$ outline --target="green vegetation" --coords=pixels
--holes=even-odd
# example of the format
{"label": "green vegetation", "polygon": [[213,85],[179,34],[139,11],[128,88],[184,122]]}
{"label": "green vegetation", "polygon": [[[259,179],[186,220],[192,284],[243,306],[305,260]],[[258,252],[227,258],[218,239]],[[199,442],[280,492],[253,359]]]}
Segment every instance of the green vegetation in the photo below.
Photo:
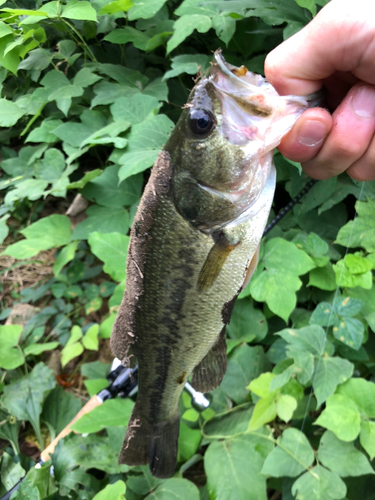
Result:
{"label": "green vegetation", "polygon": [[[258,270],[238,301],[228,331],[229,366],[221,387],[214,391],[212,405],[200,415],[192,406],[186,393],[180,403],[182,419],[179,445],[179,467],[174,477],[165,481],[153,478],[146,467],[117,466],[117,457],[133,402],[121,399],[108,401],[74,424],[77,432],[60,441],[50,461],[38,469],[33,469],[39,452],[68,424],[89,397],[105,387],[110,358],[108,340],[125,285],[125,265],[130,227],[150,168],[165,142],[192,87],[194,75],[210,66],[210,51],[221,46],[228,61],[261,73],[266,52],[307,24],[326,0],[253,0],[219,1],[186,0],[0,1],[0,136],[2,161],[0,222],[1,262],[0,391],[0,495],[28,474],[13,499],[116,499],[259,500],[301,500],[374,500],[375,482],[372,462],[375,456],[375,291],[372,280],[375,267],[375,182],[359,183],[344,175],[316,184],[295,209],[264,238]],[[303,188],[309,178],[277,153],[278,183],[273,215]]]}

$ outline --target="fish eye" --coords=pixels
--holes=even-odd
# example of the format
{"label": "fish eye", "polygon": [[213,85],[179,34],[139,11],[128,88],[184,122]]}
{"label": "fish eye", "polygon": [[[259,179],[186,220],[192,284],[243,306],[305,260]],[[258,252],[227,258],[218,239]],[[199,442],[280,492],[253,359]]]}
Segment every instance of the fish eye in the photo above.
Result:
{"label": "fish eye", "polygon": [[209,134],[213,129],[215,125],[215,121],[212,114],[210,112],[203,109],[195,109],[197,110],[191,109],[189,117],[189,124],[190,128],[194,135],[201,136],[205,136]]}

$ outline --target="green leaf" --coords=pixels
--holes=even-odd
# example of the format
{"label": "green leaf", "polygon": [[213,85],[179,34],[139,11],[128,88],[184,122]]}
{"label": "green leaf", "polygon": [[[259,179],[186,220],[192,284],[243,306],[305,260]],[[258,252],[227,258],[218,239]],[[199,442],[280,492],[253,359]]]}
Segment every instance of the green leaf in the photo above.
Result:
{"label": "green leaf", "polygon": [[148,117],[155,114],[158,110],[160,106],[159,101],[154,97],[142,94],[137,94],[130,98],[122,97],[116,100],[110,107],[112,115],[115,121],[119,121],[120,120],[129,122],[132,125],[138,124],[144,121]]}
{"label": "green leaf", "polygon": [[[174,123],[166,116],[160,114],[156,116],[152,116],[148,119],[140,123],[133,126],[128,136],[128,146],[127,151],[132,152],[148,150],[160,150],[167,141],[170,134],[174,127]],[[122,163],[121,157],[118,163]]]}
{"label": "green leaf", "polygon": [[252,347],[247,345],[243,345],[233,350],[229,358],[227,370],[225,375],[221,384],[221,388],[226,395],[238,404],[242,403],[247,400],[249,394],[246,388],[252,380],[256,378],[270,366],[264,354],[263,350],[260,346]]}
{"label": "green leaf", "polygon": [[135,202],[139,200],[142,187],[142,175],[135,175],[119,184],[119,180],[118,176],[119,170],[119,166],[112,166],[105,169],[101,175],[90,182],[83,189],[82,194],[84,197],[103,206],[111,208],[115,208],[132,205]]}
{"label": "green leaf", "polygon": [[23,351],[24,351],[25,356],[32,355],[38,355],[45,351],[52,350],[56,349],[59,345],[59,342],[55,341],[53,342],[49,342],[41,344],[30,344],[25,347]]}
{"label": "green leaf", "polygon": [[178,462],[185,462],[191,458],[196,452],[202,439],[202,435],[200,430],[190,428],[181,421],[180,430],[178,444]]}
{"label": "green leaf", "polygon": [[343,441],[352,441],[357,437],[360,431],[360,415],[356,405],[352,400],[345,396],[338,394],[334,394],[327,399],[325,409],[318,418],[315,423],[315,425],[319,425],[328,429],[335,433],[337,437]]}
{"label": "green leaf", "polygon": [[210,18],[204,15],[192,14],[194,15],[184,15],[177,20],[174,25],[174,33],[170,40],[168,41],[167,46],[167,53],[169,53],[173,50],[184,41],[187,37],[191,35],[195,29],[201,33],[205,33],[212,27],[212,22]]}
{"label": "green leaf", "polygon": [[103,234],[96,232],[94,232],[89,235],[88,241],[92,251],[98,258],[104,262],[103,270],[111,276],[115,281],[120,282],[125,278],[125,270],[127,253],[129,242],[129,237],[119,233],[111,233]]}
{"label": "green leaf", "polygon": [[8,441],[11,443],[13,450],[16,455],[20,454],[19,446],[18,444],[19,432],[22,422],[18,420],[14,417],[8,414],[5,410],[0,408],[0,418],[3,423],[0,427],[0,438]]}
{"label": "green leaf", "polygon": [[[250,288],[251,294],[256,301],[265,301],[272,312],[278,315],[286,321],[296,304],[296,296],[295,292],[301,287],[302,283],[298,276],[304,274],[316,266],[311,259],[304,251],[297,249],[296,245],[280,238],[274,238],[267,241],[265,247],[263,256],[259,265],[267,269],[255,276],[250,283]],[[284,257],[288,254],[288,260]]]}
{"label": "green leaf", "polygon": [[373,268],[373,265],[371,261],[357,254],[347,254],[344,258],[345,264],[351,274],[360,274],[365,273]]}
{"label": "green leaf", "polygon": [[98,350],[99,346],[99,341],[98,337],[99,331],[99,325],[97,324],[93,324],[87,331],[82,339],[82,343],[85,348],[85,349],[94,350]]}
{"label": "green leaf", "polygon": [[375,418],[375,386],[374,382],[368,381],[362,378],[352,378],[338,387],[336,392],[351,399],[357,406],[361,413],[365,414],[369,418]]}
{"label": "green leaf", "polygon": [[293,414],[297,407],[297,400],[293,397],[289,395],[283,394],[276,399],[276,412],[278,417],[285,422],[289,422],[292,418]]}
{"label": "green leaf", "polygon": [[2,456],[1,467],[0,471],[1,473],[1,482],[5,488],[9,491],[25,476],[26,472],[23,468],[20,463],[15,463],[12,458],[8,453],[4,452]]}
{"label": "green leaf", "polygon": [[82,406],[81,400],[69,392],[65,392],[63,388],[58,384],[49,394],[46,400],[43,408],[42,419],[43,421],[48,423],[54,430],[57,435],[67,426],[80,410]]}
{"label": "green leaf", "polygon": [[111,313],[100,325],[100,337],[104,339],[106,338],[110,338],[112,331],[113,325],[116,318],[117,313]]}
{"label": "green leaf", "polygon": [[337,324],[338,318],[333,305],[327,302],[321,302],[315,309],[312,314],[309,321],[311,325],[318,325],[326,327],[331,325]]}
{"label": "green leaf", "polygon": [[6,223],[7,220],[10,216],[10,214],[7,214],[0,218],[0,246],[4,241],[7,236],[8,236],[9,232],[9,228]]}
{"label": "green leaf", "polygon": [[339,286],[344,287],[355,287],[359,286],[363,288],[368,289],[372,288],[372,275],[371,270],[361,274],[352,274],[349,269],[346,265],[344,259],[342,259],[332,266],[336,276],[336,282]]}
{"label": "green leaf", "polygon": [[200,67],[202,72],[208,68],[210,59],[207,55],[201,54],[188,54],[176,56],[171,59],[171,65],[172,69],[168,71],[164,74],[163,79],[164,80],[175,77],[183,73],[193,75],[197,74]]}
{"label": "green leaf", "polygon": [[12,370],[20,366],[24,363],[24,356],[18,344],[23,328],[21,325],[2,325],[0,328],[0,367],[6,370]]}
{"label": "green leaf", "polygon": [[43,363],[39,363],[33,368],[32,372],[5,386],[1,402],[2,406],[6,408],[9,412],[20,420],[25,420],[30,422],[34,429],[38,438],[39,444],[43,447],[43,443],[40,431],[40,416],[42,409],[42,405],[49,392],[55,387],[56,383],[53,372]]}
{"label": "green leaf", "polygon": [[273,444],[262,436],[256,436],[244,435],[237,439],[221,441],[216,441],[209,446],[204,456],[204,462],[207,479],[207,487],[210,498],[217,500],[227,500],[231,498],[238,500],[267,500],[266,485],[266,478],[260,473],[266,456],[273,449]]}
{"label": "green leaf", "polygon": [[89,182],[93,180],[97,177],[102,173],[102,170],[98,169],[96,169],[92,171],[87,173],[82,177],[80,181],[78,181],[68,184],[67,188],[70,189],[81,189]]}
{"label": "green leaf", "polygon": [[267,423],[273,421],[276,417],[276,411],[275,396],[272,392],[270,395],[258,401],[255,406],[253,412],[250,422],[249,421],[248,431],[253,431],[258,429]]}
{"label": "green leaf", "polygon": [[83,353],[84,349],[83,345],[79,342],[70,345],[66,345],[61,352],[61,363],[62,367],[64,367],[73,359],[79,356]]}
{"label": "green leaf", "polygon": [[108,387],[108,380],[106,379],[96,379],[92,380],[85,380],[84,383],[89,393],[90,397],[95,396],[93,395],[97,394],[102,390]]}
{"label": "green leaf", "polygon": [[361,420],[360,441],[361,445],[369,455],[372,461],[375,456],[375,422],[371,421]]}
{"label": "green leaf", "polygon": [[116,44],[125,44],[131,41],[135,47],[141,50],[146,51],[148,50],[148,46],[150,39],[145,33],[134,28],[129,26],[112,31],[104,37],[104,40]]}
{"label": "green leaf", "polygon": [[141,18],[144,19],[148,19],[154,16],[163,6],[166,2],[166,0],[149,0],[146,2],[143,0],[132,0],[133,5],[128,12],[129,20],[133,20]]}
{"label": "green leaf", "polygon": [[292,477],[298,476],[302,472],[310,467],[314,460],[314,453],[308,440],[304,434],[298,430],[293,428],[289,428],[284,431],[281,437],[277,439],[278,446],[274,448],[265,460],[261,473],[275,477],[281,477],[285,476]]}
{"label": "green leaf", "polygon": [[107,427],[126,426],[128,422],[134,403],[129,399],[123,399],[120,398],[116,399],[111,399],[107,400],[101,405],[96,407],[89,413],[83,416],[72,425],[71,429],[76,432],[81,433],[95,433]]}
{"label": "green leaf", "polygon": [[19,119],[26,113],[13,102],[6,99],[0,99],[0,127],[11,127],[16,124]]}
{"label": "green leaf", "polygon": [[93,69],[92,68],[84,67],[77,72],[73,80],[73,84],[84,88],[94,85],[97,81],[101,80],[102,77],[93,73]]}
{"label": "green leaf", "polygon": [[375,199],[368,199],[368,201],[356,201],[355,208],[358,215],[354,221],[350,221],[341,228],[337,234],[336,243],[350,248],[361,247],[365,249],[369,252],[375,252]]}
{"label": "green leaf", "polygon": [[251,382],[248,387],[249,390],[258,396],[262,398],[267,397],[271,391],[270,387],[272,380],[275,376],[272,372],[265,372]]}
{"label": "green leaf", "polygon": [[324,353],[326,341],[326,336],[324,330],[320,326],[313,325],[297,329],[285,329],[276,333],[295,349],[303,353],[308,352],[316,356],[322,356]]}
{"label": "green leaf", "polygon": [[234,339],[237,339],[247,335],[253,335],[258,343],[267,335],[268,327],[266,319],[262,312],[258,309],[254,309],[252,302],[247,299],[243,300],[237,300],[233,310],[232,316],[229,324],[227,327],[227,331],[230,337]]}
{"label": "green leaf", "polygon": [[321,466],[314,466],[311,470],[300,477],[292,486],[292,494],[295,495],[296,500],[340,500],[345,497],[347,489],[345,484],[340,477]]}
{"label": "green leaf", "polygon": [[91,3],[87,1],[77,0],[69,0],[67,4],[63,8],[61,16],[69,19],[80,20],[92,21],[97,22],[96,10],[92,7]]}
{"label": "green leaf", "polygon": [[70,220],[67,216],[54,214],[50,216],[43,218],[32,224],[20,232],[27,238],[9,246],[3,253],[14,257],[18,259],[22,259],[31,257],[35,255],[40,251],[58,247],[69,243],[71,234]]}
{"label": "green leaf", "polygon": [[[205,423],[204,430],[205,438],[212,439],[217,439],[218,436],[223,437],[232,438],[234,434],[245,433],[247,430],[249,421],[253,412],[253,408],[249,406],[236,407],[228,411],[227,410],[226,402],[224,399],[224,413],[216,415]],[[190,408],[187,412],[196,411]]]}
{"label": "green leaf", "polygon": [[48,119],[43,121],[40,127],[34,128],[30,133],[27,138],[25,142],[33,142],[37,143],[42,142],[50,143],[57,142],[59,138],[51,132],[63,123],[60,120]]}
{"label": "green leaf", "polygon": [[53,265],[53,271],[55,276],[58,276],[65,265],[74,259],[75,254],[78,244],[78,242],[72,242],[63,248],[60,252]]}
{"label": "green leaf", "polygon": [[125,490],[126,492],[126,487],[124,481],[119,480],[115,483],[109,484],[102,490],[93,497],[93,500],[120,500],[124,498]]}
{"label": "green leaf", "polygon": [[231,17],[227,15],[219,15],[212,18],[212,27],[214,28],[219,39],[223,41],[227,45],[232,38],[235,32],[236,28],[236,21]]}
{"label": "green leaf", "polygon": [[72,237],[73,240],[80,240],[87,239],[92,232],[96,231],[103,234],[107,233],[116,232],[124,234],[127,234],[129,230],[129,216],[128,211],[121,207],[112,208],[95,205],[88,208],[86,213],[89,217],[77,225],[73,232]]}
{"label": "green leaf", "polygon": [[368,460],[363,453],[355,448],[353,443],[344,442],[338,439],[332,432],[326,431],[323,435],[320,441],[318,453],[318,459],[323,465],[341,477],[358,476],[368,474],[375,474]]}
{"label": "green leaf", "polygon": [[334,304],[335,310],[338,315],[345,317],[352,317],[358,314],[361,310],[364,304],[364,301],[349,297],[341,297],[334,300]]}
{"label": "green leaf", "polygon": [[199,500],[199,491],[197,487],[190,481],[186,479],[178,478],[172,478],[165,481],[158,485],[155,490],[145,497],[145,500],[165,500],[184,499]]}
{"label": "green leaf", "polygon": [[336,338],[353,349],[358,350],[362,344],[364,333],[364,326],[362,322],[357,319],[351,318],[341,318],[337,326],[333,326],[333,333]]}
{"label": "green leaf", "polygon": [[96,379],[100,378],[104,379],[108,371],[110,365],[108,364],[103,363],[99,361],[96,361],[92,362],[86,363],[81,366],[81,372],[82,376],[86,377],[89,379]]}
{"label": "green leaf", "polygon": [[334,357],[322,357],[317,363],[315,374],[313,381],[314,392],[316,397],[318,406],[319,406],[330,396],[335,392],[337,386],[347,380],[352,376],[354,367],[353,364],[345,359]]}
{"label": "green leaf", "polygon": [[125,153],[121,158],[121,166],[118,172],[118,175],[120,182],[131,176],[142,172],[148,168],[153,166],[161,150],[147,150],[145,151],[138,151],[131,153]]}
{"label": "green leaf", "polygon": [[336,282],[335,273],[331,263],[329,263],[323,267],[318,267],[310,271],[309,275],[309,279],[308,286],[314,286],[323,290],[331,291],[336,290],[337,286]]}

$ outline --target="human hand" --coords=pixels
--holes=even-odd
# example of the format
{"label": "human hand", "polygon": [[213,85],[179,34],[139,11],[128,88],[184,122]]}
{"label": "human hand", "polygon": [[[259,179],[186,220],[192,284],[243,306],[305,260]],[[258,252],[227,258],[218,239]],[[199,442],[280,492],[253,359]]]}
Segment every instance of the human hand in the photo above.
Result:
{"label": "human hand", "polygon": [[333,111],[332,116],[326,109],[314,108],[304,112],[288,135],[282,141],[278,149],[288,158],[301,163],[303,170],[310,176],[317,179],[327,179],[344,171],[357,180],[375,180],[375,4],[373,0],[331,0],[306,27],[273,50],[267,57],[265,63],[265,73],[267,78],[281,95],[306,95],[314,92],[324,86],[327,92],[327,104]]}

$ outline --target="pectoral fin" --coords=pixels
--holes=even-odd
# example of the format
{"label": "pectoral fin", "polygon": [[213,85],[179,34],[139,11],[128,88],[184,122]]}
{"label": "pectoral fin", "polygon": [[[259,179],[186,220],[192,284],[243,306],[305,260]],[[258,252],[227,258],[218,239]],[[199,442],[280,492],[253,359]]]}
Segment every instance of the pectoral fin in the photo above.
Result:
{"label": "pectoral fin", "polygon": [[226,260],[230,254],[236,247],[240,243],[230,244],[224,234],[225,233],[220,233],[216,238],[214,245],[211,249],[200,272],[197,283],[197,287],[199,291],[205,291],[210,289],[217,278]]}
{"label": "pectoral fin", "polygon": [[256,269],[259,259],[259,257],[260,245],[259,245],[254,254],[251,260],[245,276],[244,282],[241,289],[244,290],[250,281],[250,280]]}
{"label": "pectoral fin", "polygon": [[227,366],[226,344],[225,337],[225,326],[221,332],[217,342],[216,343],[198,365],[194,368],[192,378],[192,385],[198,392],[208,392],[213,390],[219,386],[225,374]]}

